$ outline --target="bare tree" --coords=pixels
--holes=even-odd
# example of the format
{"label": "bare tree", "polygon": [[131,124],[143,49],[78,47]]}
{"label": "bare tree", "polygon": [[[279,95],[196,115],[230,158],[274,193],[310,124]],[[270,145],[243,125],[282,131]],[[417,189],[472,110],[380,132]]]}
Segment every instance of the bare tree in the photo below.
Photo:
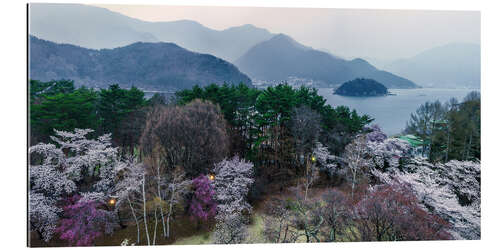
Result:
{"label": "bare tree", "polygon": [[265,203],[265,212],[266,216],[264,216],[264,234],[269,241],[276,243],[283,243],[290,242],[290,236],[289,230],[290,224],[290,220],[291,213],[286,207],[287,201],[284,199],[276,198],[272,198]]}
{"label": "bare tree", "polygon": [[226,131],[226,122],[224,119],[219,107],[208,102],[196,100],[184,106],[160,106],[154,109],[149,115],[146,124],[144,132],[141,138],[141,148],[146,155],[152,155],[155,150],[159,153],[156,157],[164,159],[163,164],[169,167],[183,166],[185,172],[188,177],[194,177],[200,174],[207,174],[209,171],[206,166],[210,166],[226,157],[229,151],[229,138]]}
{"label": "bare tree", "polygon": [[294,138],[295,144],[296,154],[298,158],[297,160],[299,164],[304,164],[304,159],[310,158],[314,148],[319,136],[321,127],[320,126],[320,115],[315,111],[306,106],[301,106],[297,108],[294,108],[291,123],[291,130]]}
{"label": "bare tree", "polygon": [[185,180],[183,171],[178,168],[174,170],[171,176],[171,179],[168,185],[168,196],[169,194],[168,205],[167,221],[166,228],[165,237],[170,237],[170,221],[172,217],[173,210],[173,206],[179,202],[183,194],[187,193],[188,187],[191,183],[191,180]]}
{"label": "bare tree", "polygon": [[[156,181],[155,194],[157,200],[155,210],[155,229],[160,219],[163,226],[163,237],[170,237],[170,224],[173,214],[173,208],[189,184],[185,179],[185,175],[192,177],[210,172],[209,166],[221,160],[227,155],[229,148],[229,139],[226,132],[226,123],[219,107],[208,102],[196,100],[184,106],[169,106],[159,105],[152,108],[148,115],[144,131],[141,137],[141,150],[143,154],[144,161],[148,163],[150,169],[148,174],[154,175]],[[166,207],[167,211],[164,211],[164,203]],[[160,216],[156,215],[159,210]]]}
{"label": "bare tree", "polygon": [[368,150],[367,145],[367,141],[364,135],[359,136],[346,146],[344,154],[344,160],[348,163],[348,167],[350,175],[351,183],[351,198],[355,197],[354,196],[354,191],[359,175],[361,172],[363,167],[366,167],[368,164],[365,158],[366,153],[367,155]]}
{"label": "bare tree", "polygon": [[296,163],[304,168],[304,179],[303,184],[305,191],[304,199],[307,199],[308,191],[312,184],[319,176],[319,171],[315,164],[316,159],[313,153],[321,130],[320,123],[321,116],[317,112],[306,106],[301,106],[297,108],[294,108],[291,123],[291,130],[294,138],[296,154]]}
{"label": "bare tree", "polygon": [[302,200],[298,196],[296,200],[292,201],[287,205],[290,207],[291,217],[291,231],[293,231],[291,239],[291,242],[295,242],[300,236],[305,236],[307,242],[314,242],[312,241],[320,242],[320,232],[322,225],[323,227],[324,219],[320,211],[320,201],[316,199]]}
{"label": "bare tree", "polygon": [[335,189],[328,189],[322,196],[325,205],[322,207],[321,212],[326,223],[330,228],[328,235],[328,240],[333,242],[338,240],[337,236],[343,232],[351,222],[351,207],[349,207],[349,202],[345,196],[344,193]]}
{"label": "bare tree", "polygon": [[440,240],[451,239],[451,235],[446,230],[450,224],[438,216],[427,213],[417,202],[417,198],[408,186],[400,183],[395,182],[389,185],[387,184],[374,186],[368,195],[356,204],[355,213],[355,217],[357,221],[357,227],[361,235],[362,240],[367,241],[421,240]]}

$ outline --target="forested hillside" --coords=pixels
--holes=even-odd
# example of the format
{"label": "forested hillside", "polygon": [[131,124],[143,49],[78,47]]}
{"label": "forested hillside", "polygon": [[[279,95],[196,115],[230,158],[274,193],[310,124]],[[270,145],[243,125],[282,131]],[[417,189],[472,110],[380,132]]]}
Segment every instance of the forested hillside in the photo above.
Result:
{"label": "forested hillside", "polygon": [[151,90],[173,91],[186,88],[190,88],[196,85],[204,86],[213,83],[227,82],[233,84],[245,83],[251,85],[251,80],[230,63],[211,55],[192,52],[182,48],[172,43],[135,43],[128,46],[112,49],[93,50],[67,44],[57,44],[30,36],[29,48],[30,52],[29,72],[30,78],[45,81],[64,79],[73,80],[77,86],[102,87],[106,88],[108,85],[118,83],[123,87],[130,87],[135,86],[139,88]]}

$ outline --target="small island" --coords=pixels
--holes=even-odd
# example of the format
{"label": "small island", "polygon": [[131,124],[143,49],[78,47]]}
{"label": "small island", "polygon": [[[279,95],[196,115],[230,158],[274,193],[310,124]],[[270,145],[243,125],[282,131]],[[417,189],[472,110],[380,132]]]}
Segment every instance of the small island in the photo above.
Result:
{"label": "small island", "polygon": [[389,93],[386,87],[382,84],[372,79],[358,78],[344,83],[338,88],[334,92],[334,94],[345,96],[363,97],[382,96],[388,95]]}

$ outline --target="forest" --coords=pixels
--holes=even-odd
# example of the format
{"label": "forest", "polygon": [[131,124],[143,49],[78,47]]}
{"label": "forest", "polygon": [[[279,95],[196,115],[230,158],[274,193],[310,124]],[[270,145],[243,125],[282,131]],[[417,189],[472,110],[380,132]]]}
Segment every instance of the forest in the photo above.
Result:
{"label": "forest", "polygon": [[426,103],[413,113],[404,132],[415,136],[420,143],[418,147],[398,137],[388,137],[370,118],[344,106],[332,106],[311,87],[293,88],[285,83],[259,90],[245,85],[215,84],[178,91],[168,98],[157,93],[148,100],[139,88],[124,89],[115,84],[103,89],[76,88],[72,81],[64,80],[45,82],[30,79],[29,203],[29,238],[32,246],[61,246],[266,243],[427,240],[480,239],[480,94],[472,91],[461,103],[455,99],[442,103],[438,101]]}
{"label": "forest", "polygon": [[468,94],[461,102],[455,98],[451,98],[448,102],[442,103],[439,100],[434,102],[427,102],[419,107],[416,112],[412,114],[405,130],[406,133],[410,133],[420,137],[423,142],[423,149],[422,154],[427,154],[430,161],[442,161],[446,162],[452,159],[461,160],[472,160],[481,158],[481,145],[480,141],[481,129],[481,108],[480,92],[474,91]]}

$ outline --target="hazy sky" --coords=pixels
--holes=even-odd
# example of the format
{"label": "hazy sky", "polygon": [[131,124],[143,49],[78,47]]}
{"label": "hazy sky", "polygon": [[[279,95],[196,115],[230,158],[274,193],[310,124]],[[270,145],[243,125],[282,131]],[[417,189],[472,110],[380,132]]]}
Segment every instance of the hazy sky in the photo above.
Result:
{"label": "hazy sky", "polygon": [[450,43],[480,43],[480,13],[476,11],[439,11],[405,10],[364,10],[330,9],[286,8],[241,7],[215,7],[175,6],[156,5],[152,6],[130,5],[95,5],[132,17],[147,21],[169,21],[185,19],[196,21],[210,28],[220,30],[245,24],[250,24],[267,29],[273,33],[284,33],[291,36],[299,42],[318,49],[326,49],[332,53],[340,56],[351,57],[375,58],[382,60],[390,60],[412,56],[426,49]]}

